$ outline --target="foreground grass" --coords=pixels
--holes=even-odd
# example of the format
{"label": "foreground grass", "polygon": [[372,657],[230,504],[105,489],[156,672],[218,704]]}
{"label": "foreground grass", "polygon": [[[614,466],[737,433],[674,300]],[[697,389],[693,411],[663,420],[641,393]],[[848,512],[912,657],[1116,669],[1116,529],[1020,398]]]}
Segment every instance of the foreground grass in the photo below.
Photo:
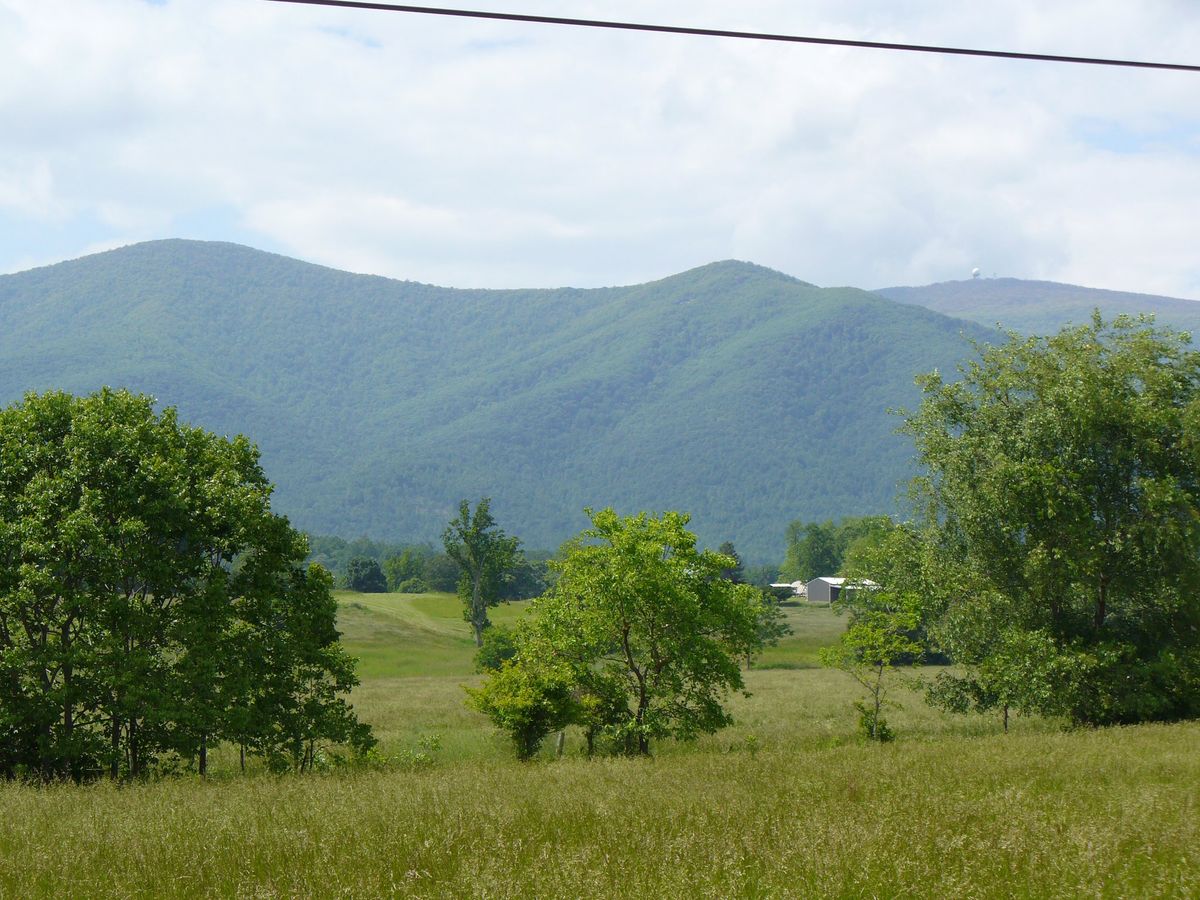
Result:
{"label": "foreground grass", "polygon": [[1196,896],[1200,891],[1199,727],[1178,726],[905,743],[883,748],[857,745],[809,751],[705,752],[652,760],[565,760],[524,765],[501,760],[456,764],[410,774],[363,773],[307,778],[254,778],[204,784],[190,780],[124,787],[0,787],[0,890],[7,896],[475,896],[808,897],[812,896],[1065,897]]}
{"label": "foreground grass", "polygon": [[[888,712],[901,740],[891,746],[864,746],[855,736],[854,684],[841,673],[815,668],[817,649],[835,640],[845,622],[823,608],[788,607],[794,633],[745,676],[750,695],[730,698],[736,725],[692,745],[660,744],[653,760],[584,759],[581,736],[569,732],[566,757],[517,764],[505,739],[463,703],[462,685],[473,683],[473,642],[451,595],[342,595],[340,624],[349,650],[362,659],[363,682],[352,698],[361,717],[373,725],[385,755],[399,755],[435,734],[442,745],[431,768],[343,771],[308,777],[238,776],[231,752],[216,753],[209,783],[190,776],[145,784],[35,787],[0,783],[0,897],[375,897],[704,896],[737,897],[1200,897],[1200,724],[1065,733],[1056,722],[1018,718],[1005,736],[996,717],[953,717],[930,710],[908,689],[895,692],[903,707]],[[498,608],[499,621],[526,614],[526,604]]]}

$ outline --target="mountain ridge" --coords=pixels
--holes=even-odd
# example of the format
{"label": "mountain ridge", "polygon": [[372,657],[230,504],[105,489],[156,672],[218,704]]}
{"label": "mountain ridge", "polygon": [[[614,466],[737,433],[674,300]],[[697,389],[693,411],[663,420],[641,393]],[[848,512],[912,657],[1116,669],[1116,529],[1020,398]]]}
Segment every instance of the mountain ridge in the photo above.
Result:
{"label": "mountain ridge", "polygon": [[531,546],[552,547],[587,524],[581,508],[614,504],[620,511],[684,509],[707,544],[731,539],[751,561],[778,558],[789,520],[895,510],[912,451],[884,410],[915,403],[914,374],[935,367],[950,368],[970,350],[961,335],[985,340],[992,331],[853,288],[822,288],[752,263],[723,260],[640,285],[578,289],[461,289],[345,272],[234,244],[170,240],[136,245],[0,278],[0,402],[12,402],[28,390],[65,389],[83,393],[107,384],[151,393],[195,424],[224,434],[245,433],[262,448],[264,467],[277,486],[276,505],[300,526],[321,533],[406,540],[435,540],[461,498],[489,495],[501,525]]}
{"label": "mountain ridge", "polygon": [[922,286],[881,288],[874,292],[897,302],[917,305],[985,325],[999,325],[1026,333],[1052,333],[1067,324],[1082,324],[1089,320],[1093,309],[1098,309],[1106,318],[1141,312],[1153,314],[1158,324],[1195,333],[1200,332],[1200,301],[1159,295],[1101,289],[1050,281],[1009,278],[980,278],[976,279],[942,282]]}

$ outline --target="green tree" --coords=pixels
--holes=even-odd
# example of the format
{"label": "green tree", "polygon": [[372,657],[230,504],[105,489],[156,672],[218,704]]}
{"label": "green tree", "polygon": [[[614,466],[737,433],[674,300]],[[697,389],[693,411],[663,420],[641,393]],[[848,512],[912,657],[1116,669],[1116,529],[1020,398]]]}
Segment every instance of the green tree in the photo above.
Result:
{"label": "green tree", "polygon": [[796,520],[789,525],[786,537],[787,546],[785,560],[781,570],[781,577],[787,580],[809,581],[814,578],[835,573],[840,569],[843,549],[839,545],[836,527],[832,521],[805,523]]}
{"label": "green tree", "polygon": [[722,543],[718,549],[718,553],[731,558],[735,562],[729,568],[722,570],[721,577],[736,584],[745,582],[746,580],[741,558],[732,542],[727,541]]}
{"label": "green tree", "polygon": [[482,644],[475,653],[475,670],[480,673],[496,672],[502,668],[503,663],[515,657],[518,651],[518,636],[514,628],[503,625],[493,625],[484,631]]}
{"label": "green tree", "polygon": [[421,580],[432,590],[446,592],[455,591],[462,575],[462,570],[458,563],[445,552],[430,554],[423,559]]}
{"label": "green tree", "polygon": [[760,589],[761,597],[755,626],[756,636],[755,646],[746,655],[746,668],[750,669],[756,651],[768,646],[776,646],[782,638],[792,633],[792,627],[787,623],[781,600],[768,589]]}
{"label": "green tree", "polygon": [[491,624],[486,610],[500,602],[500,590],[505,577],[517,564],[520,558],[519,540],[508,536],[498,527],[490,513],[490,499],[485,497],[479,501],[473,512],[467,499],[461,502],[458,516],[450,522],[442,536],[447,555],[462,569],[458,587],[464,606],[464,619],[472,624],[477,648],[482,646],[484,630]]}
{"label": "green tree", "polygon": [[891,680],[889,676],[898,664],[910,664],[920,658],[922,647],[912,636],[919,623],[919,613],[912,598],[890,593],[884,589],[862,588],[844,591],[838,603],[841,608],[850,608],[850,623],[836,645],[821,649],[820,658],[824,665],[839,669],[852,676],[867,693],[867,702],[856,701],[855,708],[860,712],[860,729],[869,739],[881,742],[891,740],[892,733],[883,715]]}
{"label": "green tree", "polygon": [[378,561],[372,558],[363,556],[357,556],[350,559],[347,565],[345,579],[347,589],[355,591],[369,593],[382,593],[387,591],[388,587],[386,579]]}
{"label": "green tree", "polygon": [[[300,635],[278,614],[321,594],[331,604],[327,580],[305,573],[306,541],[270,509],[271,487],[259,467],[257,450],[243,437],[228,440],[179,423],[172,408],[156,415],[151,398],[106,389],[83,399],[57,392],[29,396],[0,412],[0,729],[0,773],[83,779],[104,773],[140,777],[173,753],[207,770],[207,749],[223,740],[238,740],[273,723],[253,714],[261,677],[275,662],[258,648],[269,640],[288,648]],[[308,675],[318,681],[330,674],[314,662]],[[276,614],[258,615],[265,603]]]}
{"label": "green tree", "polygon": [[513,741],[519,759],[528,760],[535,755],[547,735],[566,726],[573,720],[576,706],[574,682],[568,669],[527,659],[520,662],[511,659],[503,662],[478,689],[468,689],[471,705],[487,715],[501,729],[508,732]]}
{"label": "green tree", "polygon": [[926,615],[943,645],[967,670],[967,684],[943,693],[1094,724],[1174,719],[1200,715],[1200,356],[1188,347],[1189,337],[1123,317],[1107,324],[1097,314],[1091,322],[1046,338],[1012,335],[1000,346],[978,348],[979,357],[961,369],[961,380],[949,384],[936,372],[919,379],[924,400],[903,428],[914,437],[925,472],[913,485],[928,536]]}
{"label": "green tree", "polygon": [[883,537],[891,526],[891,520],[885,516],[844,517],[837,524],[831,520],[822,523],[794,521],[787,528],[785,561],[781,569],[781,575],[788,580],[808,581],[815,577],[834,575],[843,572],[848,554],[864,552]]}
{"label": "green tree", "polygon": [[422,555],[412,548],[405,548],[401,553],[390,556],[384,560],[383,569],[388,589],[399,593],[401,584],[422,579],[423,569],[423,562]]}
{"label": "green tree", "polygon": [[[696,537],[685,528],[689,517],[673,511],[654,518],[644,513],[624,518],[606,508],[598,512],[587,510],[593,526],[565,545],[562,559],[552,564],[560,577],[550,592],[536,602],[535,657],[554,660],[572,671],[579,693],[597,698],[595,705],[611,722],[610,729],[629,750],[648,755],[651,739],[668,736],[684,739],[715,731],[731,721],[721,702],[727,691],[743,689],[739,661],[756,646],[761,594],[749,585],[734,585],[720,575],[735,562],[728,556],[696,549]],[[613,686],[620,684],[624,697],[618,718],[614,712]]]}

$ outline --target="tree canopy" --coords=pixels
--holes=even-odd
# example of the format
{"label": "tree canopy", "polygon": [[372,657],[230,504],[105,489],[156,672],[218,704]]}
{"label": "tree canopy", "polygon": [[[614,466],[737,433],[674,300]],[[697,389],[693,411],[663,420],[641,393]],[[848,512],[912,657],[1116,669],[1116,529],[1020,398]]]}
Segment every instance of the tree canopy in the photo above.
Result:
{"label": "tree canopy", "polygon": [[350,590],[367,593],[382,593],[388,590],[388,582],[378,561],[372,558],[363,556],[357,556],[350,559],[347,565],[345,579],[345,586]]}
{"label": "tree canopy", "polygon": [[464,617],[472,626],[477,647],[482,647],[484,630],[491,625],[486,610],[501,601],[503,587],[507,577],[521,560],[519,539],[507,535],[498,527],[490,512],[490,499],[485,497],[471,510],[469,500],[461,500],[458,514],[445,529],[443,540],[447,555],[461,568],[458,590],[464,606]]}
{"label": "tree canopy", "polygon": [[904,427],[915,440],[926,473],[914,483],[926,536],[918,548],[929,594],[926,615],[943,645],[970,672],[965,681],[943,682],[944,696],[1067,716],[1082,723],[1130,722],[1200,715],[1200,355],[1188,347],[1189,336],[1123,317],[1106,324],[1097,314],[1091,323],[1047,337],[1010,336],[1004,345],[980,348],[979,358],[962,369],[962,379],[950,384],[936,372],[922,378],[923,402]]}
{"label": "tree canopy", "polygon": [[180,423],[171,407],[156,415],[150,397],[106,389],[81,399],[61,392],[34,394],[0,412],[0,775],[86,778],[101,774],[140,776],[170,757],[194,763],[204,773],[210,746],[231,740],[277,767],[307,766],[321,741],[348,742],[364,748],[372,739],[341,696],[356,683],[352,661],[339,649],[329,575],[318,566],[304,567],[306,541],[270,508],[271,487],[258,464],[258,451],[245,437],[225,439]]}
{"label": "tree canopy", "polygon": [[848,558],[862,553],[881,540],[891,526],[891,520],[886,516],[843,517],[840,521],[810,522],[794,521],[789,525],[786,534],[786,554],[784,563],[780,570],[780,577],[790,580],[808,581],[816,577],[836,575],[842,572]]}
{"label": "tree canopy", "polygon": [[[606,509],[588,513],[593,526],[564,546],[562,559],[551,563],[559,578],[547,594],[536,601],[536,615],[522,625],[515,653],[476,696],[476,704],[501,725],[508,725],[514,706],[526,714],[520,722],[548,729],[573,721],[583,726],[591,742],[598,733],[608,734],[623,751],[648,753],[652,738],[690,738],[719,729],[731,721],[721,702],[728,691],[743,688],[739,661],[759,645],[760,592],[750,585],[736,585],[721,575],[736,564],[732,557],[697,549],[695,535],[685,529],[689,517],[678,512],[622,517]],[[563,684],[573,684],[574,707],[563,703]],[[529,735],[514,732],[519,749],[528,748]],[[545,687],[548,695],[539,698],[537,687]]]}

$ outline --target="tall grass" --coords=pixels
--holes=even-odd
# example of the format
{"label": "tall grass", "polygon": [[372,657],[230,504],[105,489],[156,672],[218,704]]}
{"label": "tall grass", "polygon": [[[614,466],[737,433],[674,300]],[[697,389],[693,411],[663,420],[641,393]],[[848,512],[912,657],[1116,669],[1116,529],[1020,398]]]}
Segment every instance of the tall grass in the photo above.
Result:
{"label": "tall grass", "polygon": [[[900,738],[893,746],[867,746],[856,740],[850,680],[835,672],[804,667],[813,645],[836,633],[837,621],[813,609],[794,613],[808,628],[775,652],[794,667],[747,672],[751,696],[732,699],[737,725],[692,745],[662,744],[652,760],[584,759],[579,736],[570,736],[565,757],[517,764],[503,738],[463,705],[461,684],[471,681],[471,645],[448,597],[368,599],[347,596],[344,624],[349,642],[378,640],[377,674],[366,676],[354,702],[393,754],[436,732],[443,748],[432,768],[339,771],[308,777],[239,776],[228,757],[206,784],[190,776],[132,785],[50,786],[0,785],[0,895],[15,897],[390,896],[455,897],[624,896],[651,897],[1189,897],[1200,893],[1200,724],[1066,732],[1053,722],[1020,718],[1005,736],[996,717],[950,717],[929,709],[905,690],[892,717]],[[427,664],[441,675],[398,676]]]}
{"label": "tall grass", "polygon": [[0,787],[0,890],[7,896],[469,896],[810,897],[814,896],[1061,897],[1195,896],[1200,892],[1199,727],[1183,726],[916,742],[881,748],[857,745],[815,750],[709,751],[649,760],[567,760],[520,765],[503,759],[450,764],[415,773],[365,773],[209,782],[186,780],[122,787]]}

